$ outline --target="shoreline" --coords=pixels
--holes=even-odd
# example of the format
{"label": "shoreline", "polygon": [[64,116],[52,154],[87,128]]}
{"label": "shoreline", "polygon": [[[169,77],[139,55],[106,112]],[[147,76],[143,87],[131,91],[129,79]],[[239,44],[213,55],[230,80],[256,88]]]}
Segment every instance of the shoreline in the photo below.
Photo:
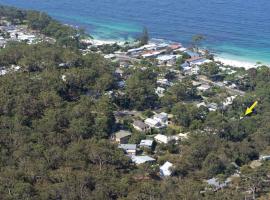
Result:
{"label": "shoreline", "polygon": [[[258,66],[257,62],[249,61],[245,61],[244,57],[243,59],[240,58],[239,60],[237,59],[230,58],[229,56],[227,57],[221,54],[214,54],[214,60],[222,63],[225,65],[227,65],[238,68],[244,68],[247,70],[251,68],[257,68]],[[131,43],[135,41],[121,40],[115,40],[111,39],[111,40],[95,38],[95,36],[93,39],[89,39],[88,41],[95,45],[99,46],[100,45],[106,45],[106,44],[110,45],[114,44],[123,45],[127,42]],[[160,41],[171,43],[174,43],[171,41],[158,38],[153,38],[149,41],[151,42]],[[266,63],[262,62],[261,65],[265,65],[270,67],[270,63]]]}
{"label": "shoreline", "polygon": [[258,67],[255,62],[241,61],[228,58],[220,57],[219,55],[215,55],[214,58],[215,61],[218,61],[224,64],[225,65],[227,65],[238,68],[245,68],[247,71],[247,69],[256,68]]}

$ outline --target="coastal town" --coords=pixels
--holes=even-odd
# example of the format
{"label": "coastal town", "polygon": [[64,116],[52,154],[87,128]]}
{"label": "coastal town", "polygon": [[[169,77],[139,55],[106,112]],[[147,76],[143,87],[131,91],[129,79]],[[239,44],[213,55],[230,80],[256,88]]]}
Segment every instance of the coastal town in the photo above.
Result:
{"label": "coastal town", "polygon": [[[227,111],[231,112],[236,107],[235,100],[244,98],[250,86],[247,78],[253,71],[238,67],[230,66],[215,60],[215,56],[205,49],[200,49],[195,39],[192,45],[184,45],[179,42],[173,42],[160,39],[149,39],[149,35],[143,35],[144,38],[129,42],[112,42],[97,40],[90,37],[80,38],[78,51],[85,57],[92,55],[100,56],[113,67],[113,84],[104,91],[100,90],[83,89],[83,95],[91,98],[95,101],[104,96],[113,102],[113,117],[115,124],[112,129],[113,133],[107,138],[110,144],[117,146],[117,149],[122,151],[133,166],[150,166],[151,173],[142,172],[134,177],[135,180],[145,181],[153,178],[166,181],[181,171],[179,160],[182,156],[182,149],[190,144],[189,138],[196,138],[196,134],[209,135],[215,137],[218,131],[209,121],[209,125],[201,126],[208,115],[225,116]],[[46,43],[53,45],[57,42],[55,38],[47,36],[39,31],[33,30],[24,25],[14,24],[5,18],[0,18],[0,51],[5,49],[10,43],[22,43],[28,45],[36,45],[40,43]],[[230,187],[230,184],[241,176],[240,163],[232,162],[228,164],[232,167],[229,175],[221,180],[216,174],[203,180],[204,189],[200,190],[202,194],[208,191],[215,192]],[[70,86],[70,80],[76,82],[69,69],[74,63],[60,60],[57,67],[61,73],[59,77],[61,84]],[[0,78],[14,74],[25,73],[25,67],[18,65],[0,65]],[[270,154],[259,154],[259,158],[247,164],[253,169],[259,168],[265,161],[270,160]],[[231,116],[227,116],[232,120],[241,122],[245,117],[245,109],[240,112],[236,112]],[[244,192],[247,197],[254,195],[254,191],[250,189]],[[141,78],[146,79],[141,88],[139,84]],[[154,91],[150,95],[146,91],[150,88]],[[127,96],[131,99],[135,99],[134,102],[125,100]],[[38,75],[32,79],[39,80]],[[78,99],[72,97],[70,101]],[[146,95],[140,96],[144,91]],[[228,131],[223,126],[222,130]],[[132,109],[128,105],[133,104]]]}
{"label": "coastal town", "polygon": [[[241,71],[229,66],[225,66],[219,62],[215,62],[213,58],[209,59],[205,51],[201,50],[196,51],[192,48],[185,48],[181,43],[167,42],[163,40],[150,40],[148,44],[135,48],[136,42],[133,45],[120,43],[115,43],[90,39],[84,39],[80,41],[88,47],[82,51],[85,55],[92,52],[102,54],[104,58],[118,64],[118,66],[115,71],[115,76],[118,85],[115,89],[105,92],[112,98],[118,95],[124,95],[124,89],[129,76],[127,71],[133,69],[146,70],[147,68],[143,63],[155,65],[159,72],[157,77],[155,92],[160,99],[173,86],[191,76],[192,85],[200,94],[202,98],[192,100],[192,102],[197,108],[204,107],[208,112],[212,112],[225,109],[232,104],[234,99],[238,96],[242,96],[246,93],[240,89],[239,80],[244,80],[245,74]],[[163,154],[160,146],[173,145],[179,141],[183,141],[189,137],[189,133],[176,126],[173,121],[173,114],[162,112],[162,108],[158,107],[150,111],[152,116],[146,117],[141,111],[135,110],[119,110],[115,111],[115,117],[120,126],[126,118],[130,121],[129,128],[116,131],[111,138],[112,142],[118,144],[120,148],[127,154],[136,165],[147,163],[155,163],[159,156]],[[0,40],[0,44],[3,49],[8,42],[16,41],[19,42],[25,42],[30,45],[43,41],[50,42],[55,42],[53,38],[46,37],[34,31],[28,29],[24,26],[16,26],[2,19],[0,29],[1,33]],[[167,161],[160,165],[160,177],[170,176],[173,172],[173,163]],[[217,73],[209,76],[202,73],[201,66],[214,65],[219,67]],[[121,50],[113,51],[107,54],[102,52],[103,46],[116,46],[128,49],[125,51]],[[20,66],[13,66],[7,69],[2,66],[0,75],[20,70]],[[142,134],[144,139],[142,139],[136,143],[130,143],[130,138],[138,132]],[[212,90],[220,90],[222,92],[213,98],[203,96]],[[225,76],[223,74],[233,76],[235,81],[220,80],[219,76]],[[176,134],[174,135],[163,134],[167,128],[173,129]],[[220,185],[215,182],[213,183],[209,180],[208,182],[214,186]],[[218,95],[224,100],[218,102]],[[65,74],[61,77],[65,82]],[[63,62],[60,66],[65,64]]]}

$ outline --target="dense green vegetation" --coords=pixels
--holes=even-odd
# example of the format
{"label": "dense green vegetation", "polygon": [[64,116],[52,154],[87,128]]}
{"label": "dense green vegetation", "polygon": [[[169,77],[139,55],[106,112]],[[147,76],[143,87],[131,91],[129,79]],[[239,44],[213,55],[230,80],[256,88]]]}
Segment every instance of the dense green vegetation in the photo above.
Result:
{"label": "dense green vegetation", "polygon": [[53,19],[45,13],[30,10],[30,11],[21,10],[14,8],[10,7],[0,6],[0,17],[4,17],[8,20],[15,24],[26,24],[30,29],[38,31],[46,36],[55,38],[60,46],[79,47],[80,44],[79,41],[80,38],[85,36],[85,34],[83,30],[73,28],[69,26],[61,24],[61,23]]}
{"label": "dense green vegetation", "polygon": [[[233,105],[223,110],[209,113],[205,107],[198,108],[191,103],[201,98],[189,78],[171,87],[163,98],[159,99],[155,93],[157,71],[153,65],[144,71],[138,69],[129,71],[124,94],[110,98],[104,94],[110,90],[116,90],[117,80],[114,75],[116,64],[104,59],[100,54],[91,53],[83,56],[78,49],[80,45],[77,38],[69,37],[79,32],[53,20],[45,14],[32,11],[23,11],[11,8],[0,7],[0,14],[17,23],[26,23],[30,27],[57,39],[55,44],[42,43],[33,45],[27,45],[23,43],[9,43],[6,48],[0,50],[0,66],[20,65],[20,71],[0,76],[0,199],[10,200],[27,199],[99,200],[108,199],[138,200],[151,199],[160,200],[164,199],[207,200],[244,199],[244,192],[253,190],[256,197],[269,200],[269,163],[264,161],[261,167],[253,169],[249,167],[250,161],[258,159],[259,155],[270,151],[270,102],[270,69],[264,66],[248,71],[243,81],[243,86],[247,92],[244,97],[238,97]],[[149,109],[159,108],[174,114],[173,122],[184,130],[190,132],[189,139],[157,148],[157,163],[162,164],[169,159],[175,163],[174,176],[167,179],[160,179],[157,175],[157,169],[147,164],[136,167],[109,139],[118,126],[113,113],[117,108],[143,110],[149,114]],[[235,173],[236,165],[240,166],[241,177],[232,183],[232,187],[217,191],[210,190],[204,192],[206,185],[203,180],[218,176],[222,180]],[[256,99],[260,102],[254,114],[240,120],[243,111]],[[211,76],[219,72],[215,66],[203,66],[202,73]],[[145,137],[138,133],[130,139],[136,142]],[[167,129],[164,134],[168,134],[171,130]]]}

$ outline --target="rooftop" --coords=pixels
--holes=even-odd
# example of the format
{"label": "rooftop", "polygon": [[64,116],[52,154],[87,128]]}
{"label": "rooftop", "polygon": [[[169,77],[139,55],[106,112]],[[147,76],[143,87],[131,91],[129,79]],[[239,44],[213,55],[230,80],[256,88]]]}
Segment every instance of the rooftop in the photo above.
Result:
{"label": "rooftop", "polygon": [[149,127],[148,125],[141,121],[137,120],[133,122],[133,125],[138,127],[142,129],[145,129]]}
{"label": "rooftop", "polygon": [[141,146],[152,146],[153,142],[153,140],[141,140],[140,145]]}
{"label": "rooftop", "polygon": [[133,135],[131,133],[131,132],[123,130],[121,130],[115,133],[116,138],[124,138],[125,137]]}
{"label": "rooftop", "polygon": [[125,150],[136,150],[137,146],[136,144],[121,144],[117,147],[122,149]]}
{"label": "rooftop", "polygon": [[155,161],[155,159],[149,156],[132,156],[132,158],[131,158],[133,162],[135,162],[137,164],[142,164],[147,162],[151,162]]}

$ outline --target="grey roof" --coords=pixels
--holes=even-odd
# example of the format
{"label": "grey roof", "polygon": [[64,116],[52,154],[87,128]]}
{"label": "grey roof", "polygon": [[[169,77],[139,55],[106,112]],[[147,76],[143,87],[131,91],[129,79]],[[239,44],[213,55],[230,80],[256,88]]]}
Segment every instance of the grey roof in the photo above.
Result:
{"label": "grey roof", "polygon": [[149,126],[143,122],[138,120],[134,121],[133,125],[138,127],[142,129],[150,128],[149,127]]}
{"label": "grey roof", "polygon": [[137,146],[136,144],[121,144],[117,147],[122,149],[125,150],[136,150]]}
{"label": "grey roof", "polygon": [[122,130],[115,133],[116,138],[123,138],[129,136],[131,136],[131,132]]}

